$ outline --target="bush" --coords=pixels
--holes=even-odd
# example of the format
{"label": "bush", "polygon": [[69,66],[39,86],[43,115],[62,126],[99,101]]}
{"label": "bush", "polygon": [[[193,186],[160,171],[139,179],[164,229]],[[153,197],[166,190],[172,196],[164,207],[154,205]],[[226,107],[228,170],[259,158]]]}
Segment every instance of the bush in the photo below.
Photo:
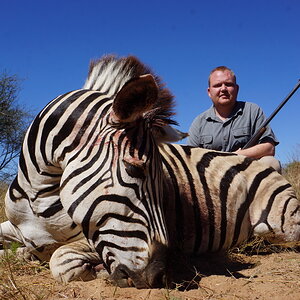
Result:
{"label": "bush", "polygon": [[28,111],[19,105],[17,102],[20,81],[15,74],[11,76],[4,73],[0,75],[0,180],[11,180],[10,176],[15,172],[15,160],[19,155],[21,149],[23,138],[31,117]]}

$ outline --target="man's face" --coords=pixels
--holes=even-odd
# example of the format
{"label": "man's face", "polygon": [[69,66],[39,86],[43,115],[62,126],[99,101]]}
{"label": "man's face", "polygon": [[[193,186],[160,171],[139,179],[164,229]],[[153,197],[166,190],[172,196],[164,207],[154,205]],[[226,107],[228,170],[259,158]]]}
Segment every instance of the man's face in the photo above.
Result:
{"label": "man's face", "polygon": [[210,79],[210,85],[208,89],[208,94],[211,99],[216,107],[225,106],[234,106],[236,101],[239,88],[235,81],[235,79],[231,72],[227,70],[223,71],[216,71],[211,74]]}

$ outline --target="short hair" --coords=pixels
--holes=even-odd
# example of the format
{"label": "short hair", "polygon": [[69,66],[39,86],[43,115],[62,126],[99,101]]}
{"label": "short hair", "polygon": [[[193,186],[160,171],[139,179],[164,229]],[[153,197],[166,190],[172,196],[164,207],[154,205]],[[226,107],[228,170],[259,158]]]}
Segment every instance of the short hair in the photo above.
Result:
{"label": "short hair", "polygon": [[229,68],[225,66],[219,66],[215,68],[210,72],[208,79],[208,86],[210,86],[210,79],[212,74],[217,71],[223,71],[221,72],[228,71],[229,71],[234,78],[236,84],[236,76],[234,72]]}

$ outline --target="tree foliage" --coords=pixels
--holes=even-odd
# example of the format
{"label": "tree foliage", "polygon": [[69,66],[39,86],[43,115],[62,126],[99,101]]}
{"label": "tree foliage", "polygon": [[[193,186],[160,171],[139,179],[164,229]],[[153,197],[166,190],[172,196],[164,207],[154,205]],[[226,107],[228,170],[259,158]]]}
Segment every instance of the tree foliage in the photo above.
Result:
{"label": "tree foliage", "polygon": [[19,155],[22,145],[23,138],[29,121],[29,113],[17,103],[17,99],[20,88],[20,81],[15,74],[11,76],[6,73],[0,74],[0,180],[6,179],[8,175],[12,175],[13,169],[11,165],[16,157]]}

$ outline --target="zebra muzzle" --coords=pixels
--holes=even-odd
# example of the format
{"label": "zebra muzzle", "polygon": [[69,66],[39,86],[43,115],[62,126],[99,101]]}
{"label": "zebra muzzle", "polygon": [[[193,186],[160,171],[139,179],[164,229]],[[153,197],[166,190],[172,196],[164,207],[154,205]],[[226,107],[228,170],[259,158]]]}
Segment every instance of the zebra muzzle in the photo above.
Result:
{"label": "zebra muzzle", "polygon": [[134,271],[130,270],[127,266],[123,265],[119,265],[111,275],[110,278],[117,286],[122,287],[135,287],[139,289],[154,288],[158,288],[166,286],[166,279],[165,268],[161,262],[155,262],[150,265],[143,271]]}

